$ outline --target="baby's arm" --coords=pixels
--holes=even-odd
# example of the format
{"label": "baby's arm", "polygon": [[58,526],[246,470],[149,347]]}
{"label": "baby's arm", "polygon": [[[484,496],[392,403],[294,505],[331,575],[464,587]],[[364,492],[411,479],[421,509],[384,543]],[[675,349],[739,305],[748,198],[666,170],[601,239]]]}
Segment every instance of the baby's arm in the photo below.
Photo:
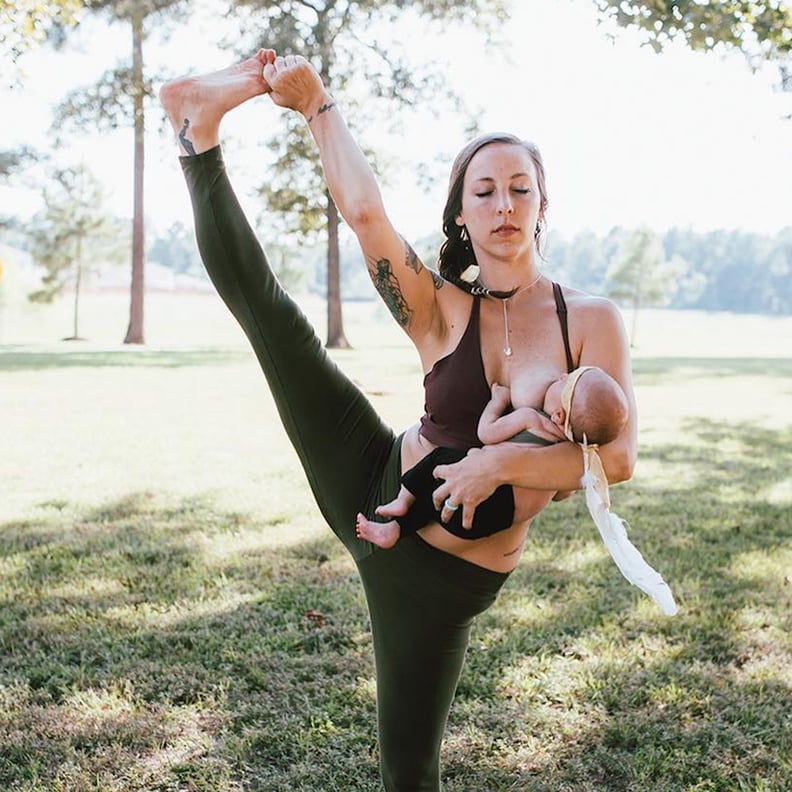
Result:
{"label": "baby's arm", "polygon": [[[482,412],[478,426],[478,436],[482,443],[489,444],[505,441],[516,432],[505,433],[500,427],[503,422],[507,422],[511,414],[503,415],[510,404],[510,391],[508,387],[494,383],[491,387],[491,398]],[[490,439],[498,435],[497,439]]]}
{"label": "baby's arm", "polygon": [[563,433],[550,434],[546,428],[547,422],[542,422],[541,418],[535,409],[528,407],[517,408],[508,413],[504,414],[510,403],[510,388],[494,383],[492,387],[492,397],[482,413],[478,427],[478,436],[482,443],[490,445],[507,441],[520,432],[526,430],[550,441],[556,441],[565,439]]}

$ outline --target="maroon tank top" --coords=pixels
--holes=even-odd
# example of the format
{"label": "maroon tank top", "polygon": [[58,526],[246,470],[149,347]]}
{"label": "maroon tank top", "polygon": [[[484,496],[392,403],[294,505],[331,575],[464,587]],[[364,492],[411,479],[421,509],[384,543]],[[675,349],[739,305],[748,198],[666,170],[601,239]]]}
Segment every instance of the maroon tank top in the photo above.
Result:
{"label": "maroon tank top", "polygon": [[[480,346],[479,319],[481,297],[474,297],[468,325],[456,348],[450,353],[436,362],[431,370],[424,378],[425,400],[425,412],[420,421],[420,434],[435,445],[461,449],[483,446],[477,435],[478,421],[491,396],[491,388],[486,379]],[[566,305],[559,285],[553,282],[553,288],[557,311],[560,321],[568,371],[572,371],[574,367],[568,336]]]}

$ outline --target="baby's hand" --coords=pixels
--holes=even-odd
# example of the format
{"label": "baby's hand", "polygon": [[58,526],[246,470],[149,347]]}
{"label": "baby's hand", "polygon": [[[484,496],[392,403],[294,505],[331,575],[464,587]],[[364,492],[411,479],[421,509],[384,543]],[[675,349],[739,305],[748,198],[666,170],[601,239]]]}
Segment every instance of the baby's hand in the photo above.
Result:
{"label": "baby's hand", "polygon": [[491,395],[493,401],[504,406],[508,405],[510,402],[510,388],[506,386],[497,383],[493,383],[491,387]]}

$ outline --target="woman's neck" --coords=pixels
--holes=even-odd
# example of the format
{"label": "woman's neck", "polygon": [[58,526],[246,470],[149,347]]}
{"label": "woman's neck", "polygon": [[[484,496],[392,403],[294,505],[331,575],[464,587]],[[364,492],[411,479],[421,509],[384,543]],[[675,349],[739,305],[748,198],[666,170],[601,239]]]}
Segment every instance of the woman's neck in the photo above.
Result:
{"label": "woman's neck", "polygon": [[481,266],[479,279],[481,283],[491,290],[502,291],[510,291],[514,289],[524,289],[541,277],[541,271],[532,260],[523,264],[495,262]]}

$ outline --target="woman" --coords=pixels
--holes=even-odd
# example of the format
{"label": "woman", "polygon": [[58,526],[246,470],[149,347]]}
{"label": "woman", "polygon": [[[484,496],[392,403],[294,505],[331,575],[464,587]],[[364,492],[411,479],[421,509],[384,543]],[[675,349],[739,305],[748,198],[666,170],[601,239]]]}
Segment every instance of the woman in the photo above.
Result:
{"label": "woman", "polygon": [[[539,406],[548,383],[580,364],[600,366],[613,376],[628,395],[630,423],[617,440],[602,449],[602,459],[611,482],[630,477],[635,454],[635,412],[627,345],[619,314],[609,302],[564,289],[570,319],[566,346],[559,319],[558,291],[539,271],[535,257],[547,202],[539,153],[508,136],[478,141],[462,152],[455,166],[443,223],[447,236],[440,276],[427,270],[389,222],[373,174],[314,69],[301,57],[279,57],[265,49],[237,66],[204,77],[180,79],[163,87],[160,96],[181,145],[181,160],[193,204],[199,249],[212,280],[249,337],[323,515],[355,559],[367,597],[376,662],[380,764],[384,788],[390,792],[436,792],[439,788],[439,754],[444,728],[463,663],[473,617],[491,605],[520,556],[530,520],[478,541],[459,540],[434,522],[386,552],[356,538],[354,521],[359,510],[372,519],[375,507],[396,497],[400,476],[443,439],[469,444],[469,422],[475,427],[493,381],[509,385],[515,405]],[[275,103],[303,114],[319,149],[328,186],[341,213],[360,241],[375,286],[418,350],[426,374],[428,415],[399,437],[383,423],[362,394],[333,364],[304,316],[279,285],[231,190],[219,147],[219,125],[226,111],[265,92]],[[505,444],[472,450],[464,461],[435,469],[443,481],[433,497],[445,520],[459,507],[468,526],[478,504],[504,483],[537,490],[537,512],[550,492],[578,489],[583,466],[579,447],[563,443],[542,450]],[[483,286],[505,294],[515,290],[509,300],[480,299],[461,287],[459,277],[476,258]],[[474,354],[469,362],[454,354],[460,343]],[[463,407],[460,415],[449,414],[448,405]],[[480,407],[476,402],[482,383],[486,393]]]}

